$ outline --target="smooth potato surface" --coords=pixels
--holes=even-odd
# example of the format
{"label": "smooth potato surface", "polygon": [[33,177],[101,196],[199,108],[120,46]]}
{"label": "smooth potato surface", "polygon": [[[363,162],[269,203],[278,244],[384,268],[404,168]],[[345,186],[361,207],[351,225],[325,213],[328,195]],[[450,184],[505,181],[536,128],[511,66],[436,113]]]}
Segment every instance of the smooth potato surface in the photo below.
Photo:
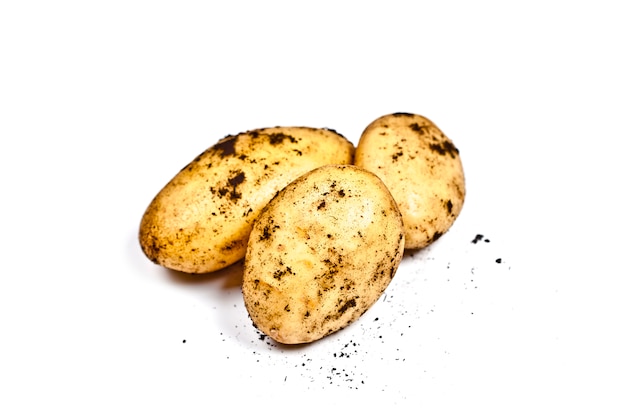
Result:
{"label": "smooth potato surface", "polygon": [[268,201],[282,188],[301,175],[315,168],[329,164],[349,164],[353,162],[354,147],[347,139],[332,130],[303,127],[277,127],[253,130],[224,138],[201,154],[185,167],[159,192],[146,209],[140,224],[139,239],[142,250],[150,260],[170,269],[191,273],[207,273],[226,267],[243,258],[252,224]]}
{"label": "smooth potato surface", "polygon": [[395,202],[383,182],[372,173],[352,165],[329,165],[314,170],[300,177],[280,191],[266,206],[255,223],[249,239],[245,260],[242,290],[246,307],[253,322],[258,329],[278,342],[292,344],[312,342],[338,330],[359,318],[380,296],[391,281],[403,256],[404,234],[401,215]]}
{"label": "smooth potato surface", "polygon": [[430,120],[420,115],[405,113],[393,113],[374,120],[364,131],[355,150],[354,164],[373,172],[382,179],[394,197],[402,214],[406,232],[406,249],[420,249],[430,244],[449,230],[461,211],[465,198],[465,179],[459,151],[448,137]]}

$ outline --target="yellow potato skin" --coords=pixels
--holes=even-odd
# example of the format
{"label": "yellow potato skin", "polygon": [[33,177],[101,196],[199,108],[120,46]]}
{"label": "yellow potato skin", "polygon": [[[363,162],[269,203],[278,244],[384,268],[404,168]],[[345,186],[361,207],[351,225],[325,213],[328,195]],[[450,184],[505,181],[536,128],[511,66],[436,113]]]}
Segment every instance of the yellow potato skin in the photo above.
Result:
{"label": "yellow potato skin", "polygon": [[190,273],[205,273],[212,272],[233,264],[244,257],[248,238],[252,225],[262,209],[279,190],[301,175],[315,168],[329,164],[349,164],[353,162],[354,145],[334,130],[305,127],[275,127],[257,129],[225,137],[198,156],[165,185],[150,203],[142,217],[139,229],[139,240],[142,250],[151,261],[170,269]]}
{"label": "yellow potato skin", "polygon": [[380,179],[370,172],[352,165],[327,165],[305,174],[281,190],[266,206],[253,226],[244,263],[242,290],[245,305],[254,324],[258,329],[280,343],[291,344],[309,343],[343,328],[360,317],[380,296],[389,284],[401,261],[404,249],[404,233],[400,211],[388,190]]}
{"label": "yellow potato skin", "polygon": [[402,214],[406,232],[406,249],[421,249],[430,244],[448,231],[460,213],[465,199],[465,178],[459,151],[448,137],[430,120],[420,115],[408,113],[395,113],[380,117],[368,125],[360,137],[355,153],[354,164],[373,172],[382,179],[394,197]]}

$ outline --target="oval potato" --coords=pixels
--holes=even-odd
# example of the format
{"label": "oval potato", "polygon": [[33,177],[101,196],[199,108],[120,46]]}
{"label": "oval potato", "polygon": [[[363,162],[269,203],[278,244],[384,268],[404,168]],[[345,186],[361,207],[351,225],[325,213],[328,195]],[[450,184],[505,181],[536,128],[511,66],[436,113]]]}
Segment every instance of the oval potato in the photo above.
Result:
{"label": "oval potato", "polygon": [[405,113],[394,113],[377,118],[365,129],[361,136],[355,152],[354,164],[364,168],[378,175],[386,185],[395,199],[402,213],[406,234],[406,249],[420,249],[430,244],[449,230],[461,211],[465,197],[465,179],[459,151],[448,137],[430,120],[420,115]]}
{"label": "oval potato", "polygon": [[344,137],[332,130],[303,127],[276,127],[253,130],[224,138],[201,154],[179,172],[155,197],[147,208],[141,220],[139,232],[140,245],[146,256],[154,262],[170,269],[191,273],[207,273],[226,267],[243,258],[252,224],[268,201],[282,188],[301,175],[317,167],[329,164],[351,164],[355,147]]}
{"label": "oval potato", "polygon": [[242,289],[245,305],[253,322],[258,329],[275,340],[285,344],[307,343],[317,340],[346,326],[361,316],[380,296],[389,284],[401,261],[404,249],[404,234],[401,215],[395,202],[383,182],[372,173],[352,165],[331,165],[316,169],[300,177],[283,189],[270,201],[256,221],[252,230],[245,259]]}

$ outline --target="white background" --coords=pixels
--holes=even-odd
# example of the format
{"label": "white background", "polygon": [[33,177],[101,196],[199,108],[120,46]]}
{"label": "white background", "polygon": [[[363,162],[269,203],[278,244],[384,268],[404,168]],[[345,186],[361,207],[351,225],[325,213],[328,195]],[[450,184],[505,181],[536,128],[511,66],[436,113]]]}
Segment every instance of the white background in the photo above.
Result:
{"label": "white background", "polygon": [[[133,416],[143,415],[194,416],[239,413],[258,415],[382,412],[398,415],[577,415],[626,416],[625,300],[623,252],[625,247],[623,142],[626,138],[626,15],[619,1],[430,2],[408,1],[224,2],[122,1],[3,1],[0,6],[0,165],[2,183],[0,213],[0,415]],[[467,180],[467,198],[462,213],[449,233],[422,252],[408,253],[386,293],[360,320],[344,330],[309,346],[283,347],[261,337],[248,320],[240,292],[241,264],[207,276],[195,277],[169,272],[147,261],[137,243],[138,222],[150,200],[177,171],[221,137],[254,128],[281,125],[332,127],[356,143],[366,125],[379,116],[397,111],[419,113],[433,120],[460,148]]]}

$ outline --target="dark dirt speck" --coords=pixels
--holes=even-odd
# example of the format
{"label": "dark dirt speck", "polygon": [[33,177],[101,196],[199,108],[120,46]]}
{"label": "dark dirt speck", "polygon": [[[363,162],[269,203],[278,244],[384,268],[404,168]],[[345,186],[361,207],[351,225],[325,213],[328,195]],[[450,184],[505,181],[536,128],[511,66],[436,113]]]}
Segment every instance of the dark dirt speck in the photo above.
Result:
{"label": "dark dirt speck", "polygon": [[215,151],[220,152],[222,158],[223,157],[233,155],[236,153],[235,149],[235,145],[239,136],[227,136],[214,145]]}
{"label": "dark dirt speck", "polygon": [[293,136],[284,134],[285,133],[273,133],[269,135],[270,140],[270,144],[274,145],[281,144],[286,140],[292,143],[296,143],[298,141]]}
{"label": "dark dirt speck", "polygon": [[422,132],[422,128],[418,123],[414,123],[408,126],[414,131],[418,133],[420,133]]}
{"label": "dark dirt speck", "polygon": [[445,141],[443,144],[435,143],[430,144],[429,146],[431,150],[443,156],[447,155],[454,158],[459,154],[459,150],[449,141]]}

